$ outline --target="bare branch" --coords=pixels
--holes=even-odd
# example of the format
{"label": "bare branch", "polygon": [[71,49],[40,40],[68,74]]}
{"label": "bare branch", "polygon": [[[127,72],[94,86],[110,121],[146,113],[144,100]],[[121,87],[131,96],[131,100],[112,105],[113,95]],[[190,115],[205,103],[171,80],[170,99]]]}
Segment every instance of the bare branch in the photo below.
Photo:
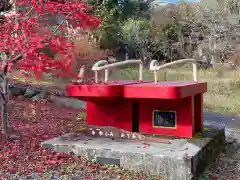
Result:
{"label": "bare branch", "polygon": [[23,58],[23,55],[19,55],[17,56],[11,60],[9,60],[13,63],[16,63]]}
{"label": "bare branch", "polygon": [[[56,34],[61,26],[68,20],[65,19],[65,17],[55,29],[54,28],[53,34]],[[45,40],[49,41],[52,37],[51,35],[50,37]],[[69,12],[66,17],[70,16],[71,14],[71,12]]]}

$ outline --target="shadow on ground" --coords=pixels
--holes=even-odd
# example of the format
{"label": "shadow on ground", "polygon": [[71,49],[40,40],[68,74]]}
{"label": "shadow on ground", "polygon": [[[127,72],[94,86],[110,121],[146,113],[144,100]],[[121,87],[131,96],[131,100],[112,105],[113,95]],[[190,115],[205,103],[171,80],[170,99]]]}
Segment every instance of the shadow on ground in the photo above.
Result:
{"label": "shadow on ground", "polygon": [[240,117],[231,115],[223,115],[218,113],[212,112],[204,112],[204,123],[208,124],[208,123],[212,124],[210,123],[219,123],[219,122],[223,124],[225,124],[226,128],[235,129],[239,129],[240,131]]}
{"label": "shadow on ground", "polygon": [[236,138],[240,140],[240,116],[226,115],[219,114],[214,112],[205,112],[204,115],[204,123],[205,125],[214,124],[221,124],[225,126],[225,130],[226,136],[228,139],[231,138]]}

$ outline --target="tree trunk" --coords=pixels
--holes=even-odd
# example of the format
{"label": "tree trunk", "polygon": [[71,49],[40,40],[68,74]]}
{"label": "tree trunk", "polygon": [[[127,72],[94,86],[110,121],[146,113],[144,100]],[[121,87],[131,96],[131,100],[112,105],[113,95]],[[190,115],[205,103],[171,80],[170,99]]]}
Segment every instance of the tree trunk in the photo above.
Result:
{"label": "tree trunk", "polygon": [[3,80],[2,84],[1,82],[2,94],[2,98],[1,109],[2,115],[1,113],[2,123],[2,133],[7,134],[9,129],[9,125],[10,127],[8,120],[8,111],[7,107],[8,103],[8,82],[7,77],[4,77]]}
{"label": "tree trunk", "polygon": [[2,132],[3,134],[7,134],[8,133],[8,129],[9,125],[8,121],[7,106],[7,102],[3,102],[2,105],[1,109],[2,113]]}
{"label": "tree trunk", "polygon": [[142,48],[140,51],[140,59],[142,62],[144,67],[147,67],[148,63],[148,58],[145,57],[145,52]]}

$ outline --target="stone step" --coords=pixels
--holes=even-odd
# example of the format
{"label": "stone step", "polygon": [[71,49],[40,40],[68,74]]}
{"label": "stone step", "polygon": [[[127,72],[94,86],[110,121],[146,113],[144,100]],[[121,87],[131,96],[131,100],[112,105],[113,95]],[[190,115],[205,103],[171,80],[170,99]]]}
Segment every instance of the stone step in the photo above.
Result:
{"label": "stone step", "polygon": [[[206,167],[214,161],[224,147],[225,138],[224,133],[224,128],[219,126],[210,126],[206,127],[216,129],[212,131],[205,131],[202,137],[198,137],[191,139],[175,138],[171,138],[171,144],[150,142],[146,142],[138,140],[119,139],[115,139],[99,137],[94,137],[82,134],[78,135],[78,139],[76,134],[72,134],[64,135],[64,138],[59,137],[46,141],[41,144],[43,148],[51,148],[58,152],[72,153],[78,156],[84,157],[90,161],[95,161],[101,164],[112,164],[117,165],[129,170],[140,171],[154,175],[160,176],[165,179],[172,180],[182,179],[186,180],[190,180],[194,177],[198,177],[202,174]],[[69,139],[65,137],[69,135]]]}

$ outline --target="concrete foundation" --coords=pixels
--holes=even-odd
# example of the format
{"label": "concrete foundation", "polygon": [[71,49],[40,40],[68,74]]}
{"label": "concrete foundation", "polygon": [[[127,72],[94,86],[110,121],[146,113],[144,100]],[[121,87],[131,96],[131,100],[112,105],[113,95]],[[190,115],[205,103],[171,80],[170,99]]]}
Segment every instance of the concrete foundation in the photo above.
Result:
{"label": "concrete foundation", "polygon": [[84,157],[91,161],[95,161],[101,164],[114,164],[130,170],[141,171],[162,177],[167,180],[177,180],[175,179],[188,180],[193,179],[200,176],[208,165],[210,165],[217,157],[224,147],[225,140],[224,127],[220,126],[212,125],[204,128],[203,134],[197,136],[192,139],[175,138],[171,138],[171,143],[169,144],[157,143],[123,139],[115,139],[87,136],[79,133],[77,134],[69,134],[43,142],[42,147],[55,149],[58,152],[73,153],[76,155]]}

